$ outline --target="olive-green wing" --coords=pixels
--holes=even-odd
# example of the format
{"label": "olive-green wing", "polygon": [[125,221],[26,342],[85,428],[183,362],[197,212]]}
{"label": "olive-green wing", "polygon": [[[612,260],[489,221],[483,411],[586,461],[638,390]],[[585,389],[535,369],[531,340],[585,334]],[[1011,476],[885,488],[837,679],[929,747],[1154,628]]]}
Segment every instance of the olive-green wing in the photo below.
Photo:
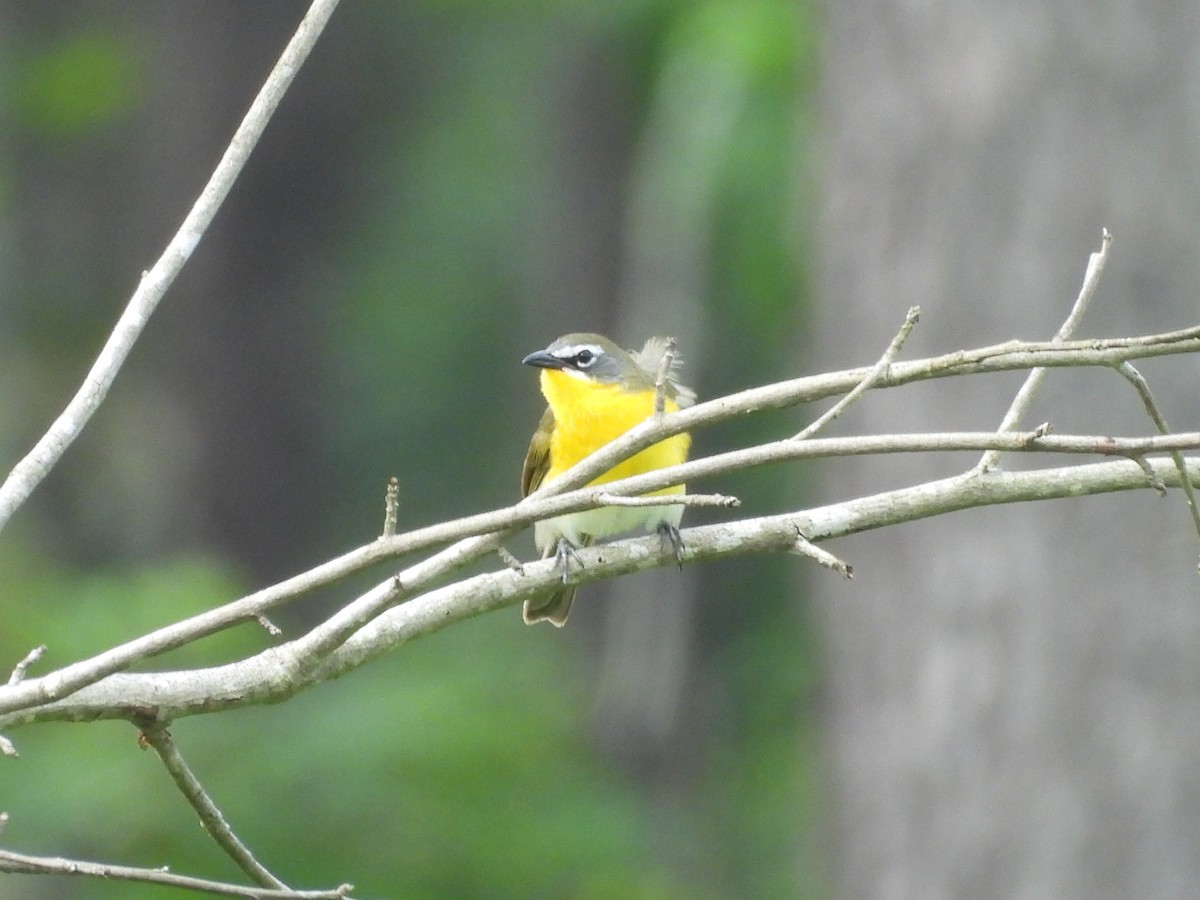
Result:
{"label": "olive-green wing", "polygon": [[524,462],[521,479],[521,496],[527,496],[539,487],[550,467],[550,443],[555,420],[552,409],[547,407],[532,438]]}

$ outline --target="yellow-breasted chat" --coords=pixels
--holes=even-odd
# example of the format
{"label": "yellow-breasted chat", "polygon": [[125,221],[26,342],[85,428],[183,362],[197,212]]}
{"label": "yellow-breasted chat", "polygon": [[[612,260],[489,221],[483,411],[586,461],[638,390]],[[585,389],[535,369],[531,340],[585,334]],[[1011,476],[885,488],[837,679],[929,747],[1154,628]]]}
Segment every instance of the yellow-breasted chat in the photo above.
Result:
{"label": "yellow-breasted chat", "polygon": [[[567,469],[654,414],[657,376],[667,348],[666,338],[650,338],[640,352],[627,352],[602,335],[575,332],[556,339],[545,349],[527,355],[522,363],[540,368],[540,386],[548,405],[532,438],[522,472],[521,487],[523,497],[561,475]],[[575,548],[639,527],[662,534],[679,555],[682,549],[678,531],[683,509],[678,503],[659,506],[626,507],[612,506],[562,515],[535,523],[535,541],[543,557],[556,556],[565,582]],[[640,474],[686,461],[691,439],[686,433],[672,436],[633,455],[592,481],[592,485]],[[546,620],[561,628],[566,622],[576,587],[565,585],[550,595],[527,600],[522,611],[527,625]],[[696,394],[678,382],[680,359],[676,356],[669,367],[664,388],[666,410],[671,411],[693,404]],[[655,495],[684,493],[682,485],[651,493]]]}

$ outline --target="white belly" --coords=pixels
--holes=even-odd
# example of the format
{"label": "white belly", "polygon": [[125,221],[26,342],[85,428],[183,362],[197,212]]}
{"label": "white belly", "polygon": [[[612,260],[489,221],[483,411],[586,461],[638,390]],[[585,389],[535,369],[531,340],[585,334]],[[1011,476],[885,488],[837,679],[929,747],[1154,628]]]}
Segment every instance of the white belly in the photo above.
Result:
{"label": "white belly", "polygon": [[563,515],[535,523],[534,532],[536,545],[543,553],[556,546],[560,538],[565,538],[574,546],[582,546],[584,535],[594,538],[605,538],[640,528],[653,532],[663,523],[678,527],[682,518],[683,506],[678,503],[659,506],[637,507],[610,506]]}

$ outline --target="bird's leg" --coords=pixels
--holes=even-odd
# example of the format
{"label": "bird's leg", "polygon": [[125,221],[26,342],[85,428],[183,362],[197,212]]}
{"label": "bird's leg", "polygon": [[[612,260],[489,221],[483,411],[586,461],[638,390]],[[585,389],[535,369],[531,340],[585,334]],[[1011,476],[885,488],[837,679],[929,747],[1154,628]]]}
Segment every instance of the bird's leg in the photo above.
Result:
{"label": "bird's leg", "polygon": [[580,568],[584,567],[574,546],[565,538],[560,538],[555,552],[556,564],[560,570],[562,583],[567,584],[570,568],[570,563],[573,559]]}
{"label": "bird's leg", "polygon": [[682,566],[684,547],[684,543],[678,528],[674,525],[668,522],[661,522],[657,527],[657,531],[664,544],[669,544],[673,551],[679,569],[682,571]]}

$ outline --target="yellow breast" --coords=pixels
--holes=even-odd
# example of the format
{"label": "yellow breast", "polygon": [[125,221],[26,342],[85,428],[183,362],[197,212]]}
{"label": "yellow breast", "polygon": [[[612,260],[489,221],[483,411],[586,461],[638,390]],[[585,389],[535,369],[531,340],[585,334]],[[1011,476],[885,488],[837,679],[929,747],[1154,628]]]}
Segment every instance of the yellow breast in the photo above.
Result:
{"label": "yellow breast", "polygon": [[[599,384],[570,376],[559,370],[543,369],[540,379],[542,391],[554,413],[555,423],[550,449],[550,465],[545,481],[552,480],[576,463],[654,414],[655,390],[627,392],[617,385]],[[597,484],[651,471],[686,461],[691,437],[686,433],[670,437],[640,452],[609,470],[590,483]],[[674,493],[682,491],[683,487],[674,487],[658,493]],[[677,409],[676,404],[668,399],[665,407],[670,411]]]}

